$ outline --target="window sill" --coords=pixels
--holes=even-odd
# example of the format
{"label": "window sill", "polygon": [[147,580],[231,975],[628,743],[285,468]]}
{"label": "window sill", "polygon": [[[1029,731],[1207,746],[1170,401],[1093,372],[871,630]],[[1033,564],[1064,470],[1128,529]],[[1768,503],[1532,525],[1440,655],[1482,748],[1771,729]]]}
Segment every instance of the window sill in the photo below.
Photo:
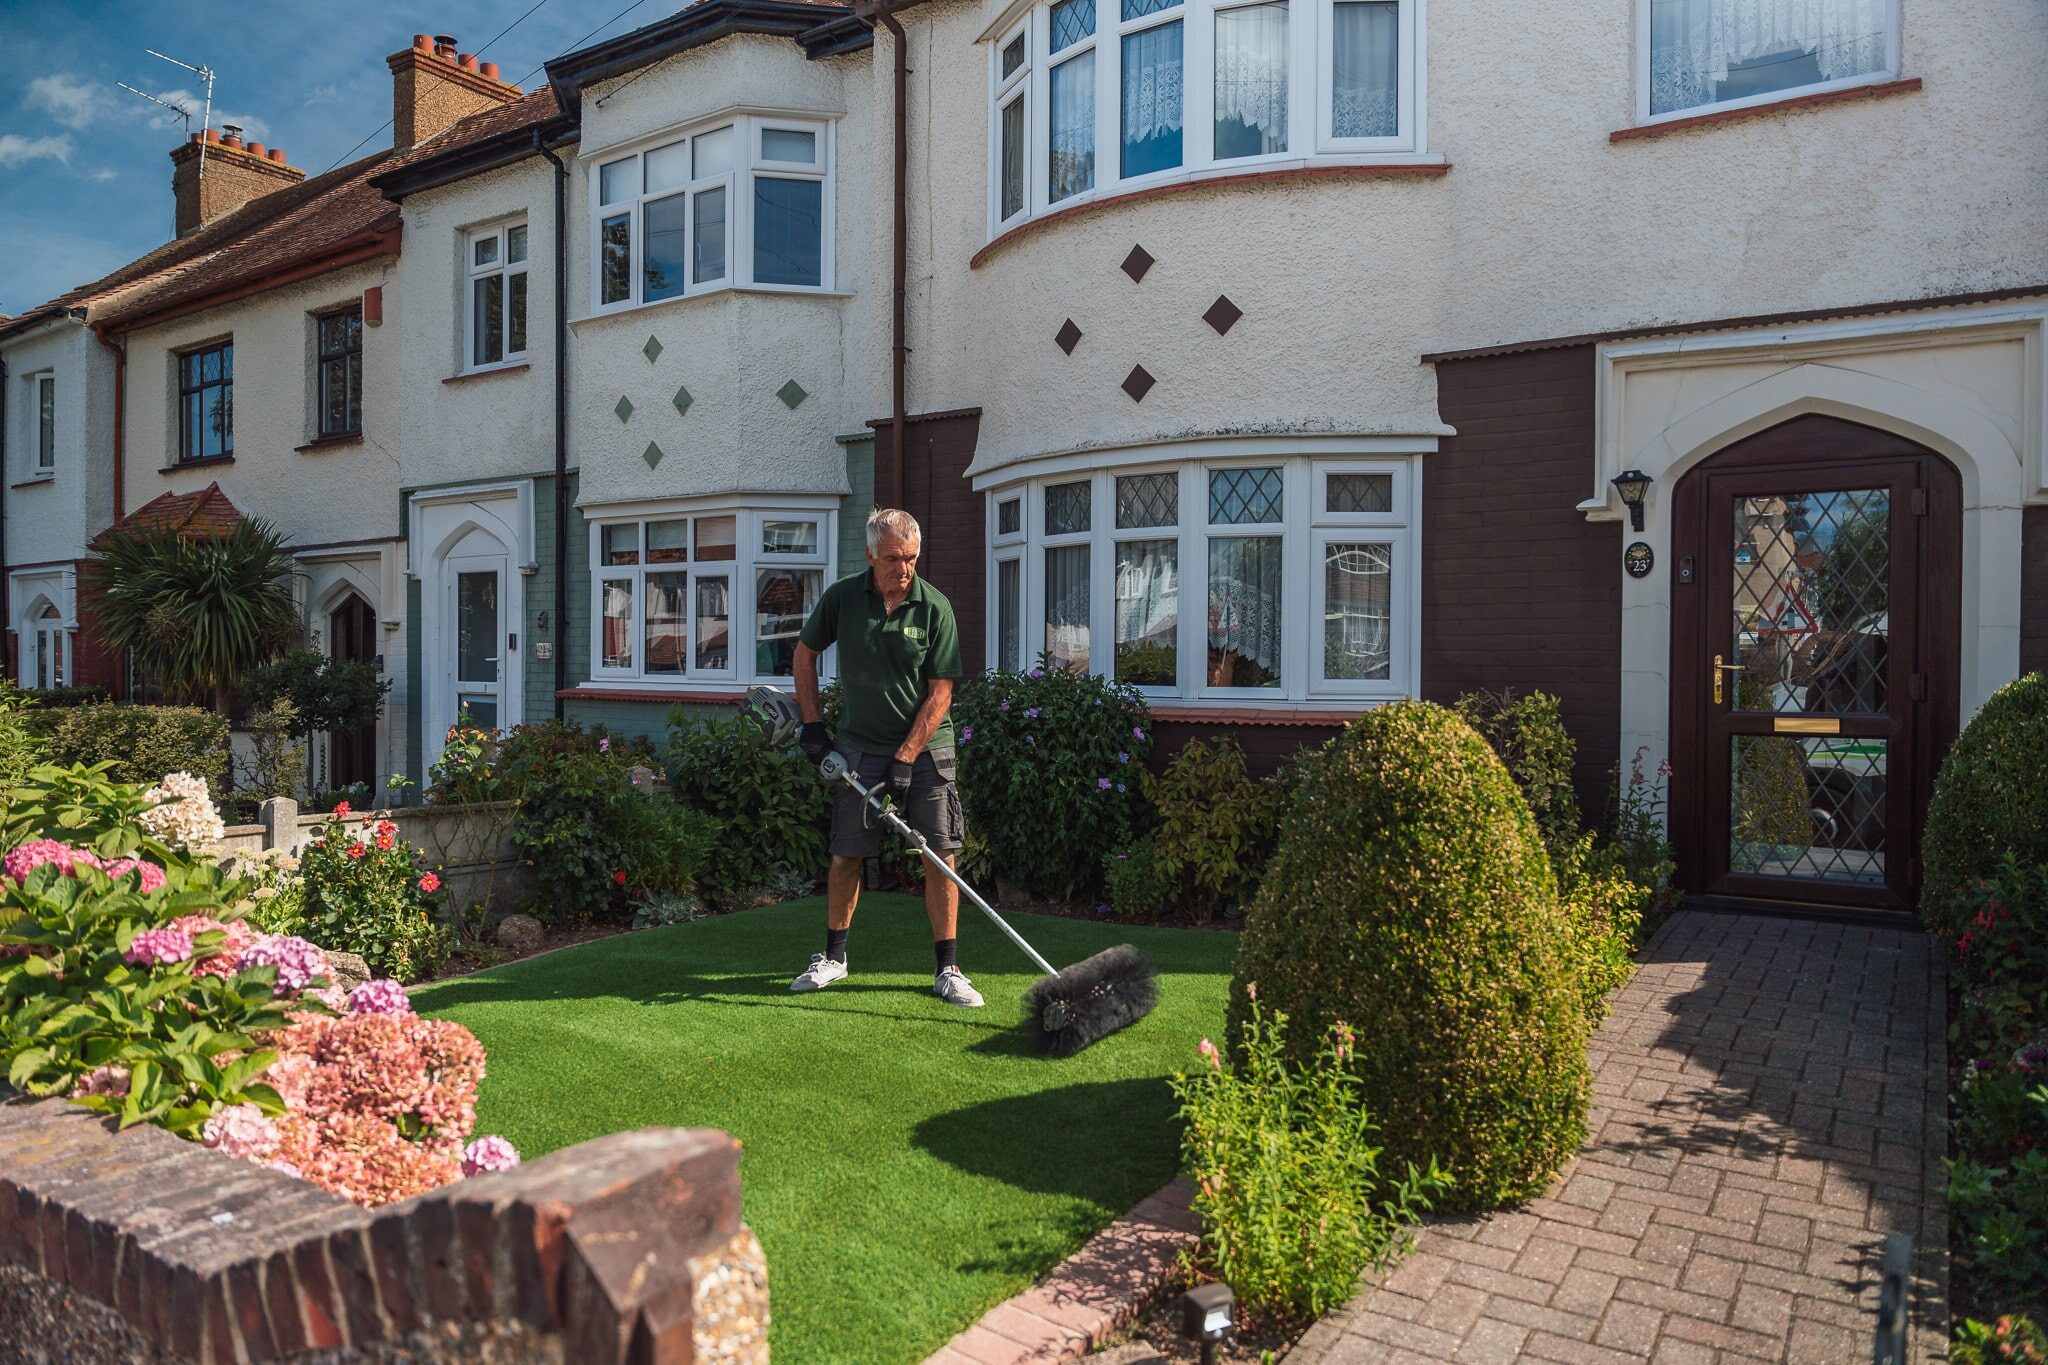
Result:
{"label": "window sill", "polygon": [[530,362],[520,362],[515,364],[471,370],[444,378],[441,382],[445,384],[455,384],[526,371],[530,368]]}
{"label": "window sill", "polygon": [[41,486],[54,484],[56,480],[54,474],[39,474],[9,485],[11,489],[18,490]]}
{"label": "window sill", "polygon": [[1840,89],[1789,96],[1783,99],[1726,110],[1714,110],[1616,130],[1610,134],[1610,143],[1652,138],[1704,127],[1781,114],[1790,111],[1839,103],[1917,92],[1922,88],[1922,77],[1912,77]]}
{"label": "window sill", "polygon": [[314,453],[337,447],[360,445],[364,443],[364,434],[359,432],[320,437],[295,448],[296,453]]}
{"label": "window sill", "polygon": [[717,691],[612,687],[597,685],[587,685],[558,690],[553,694],[557,699],[578,700],[618,701],[675,705],[684,703],[737,705],[744,701],[744,688],[735,683],[732,691]]}
{"label": "window sill", "polygon": [[1182,724],[1215,724],[1293,726],[1299,725],[1337,727],[1347,724],[1370,707],[1347,703],[1343,709],[1307,709],[1296,704],[1285,703],[1271,707],[1164,705],[1154,705],[1149,709],[1154,722]]}
{"label": "window sill", "polygon": [[210,467],[235,463],[235,458],[233,454],[220,455],[181,460],[162,468],[159,472],[164,475],[170,475],[189,469]]}
{"label": "window sill", "polygon": [[638,315],[652,310],[699,303],[742,295],[776,297],[832,299],[849,299],[855,296],[852,291],[830,289],[749,285],[734,285],[666,299],[626,306],[614,306],[573,319],[568,325],[573,329],[608,319]]}
{"label": "window sill", "polygon": [[1267,169],[1216,172],[1206,170],[1175,181],[1106,194],[1054,209],[1006,229],[975,253],[969,263],[970,270],[977,268],[1017,240],[1054,225],[1082,219],[1106,210],[1162,196],[1254,183],[1309,181],[1327,179],[1406,179],[1443,177],[1451,168],[1450,162],[1409,160],[1353,164],[1286,164]]}

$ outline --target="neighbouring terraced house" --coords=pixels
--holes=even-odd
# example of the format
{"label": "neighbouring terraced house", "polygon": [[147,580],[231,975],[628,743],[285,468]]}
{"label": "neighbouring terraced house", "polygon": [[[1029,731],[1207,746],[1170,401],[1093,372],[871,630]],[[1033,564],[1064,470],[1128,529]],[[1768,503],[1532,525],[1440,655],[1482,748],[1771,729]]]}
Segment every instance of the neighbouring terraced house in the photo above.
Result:
{"label": "neighbouring terraced house", "polygon": [[[2048,666],[2048,183],[2047,22],[2031,0],[1904,8],[1895,0],[1616,0],[1503,8],[1446,0],[901,0],[892,4],[709,0],[555,61],[530,95],[439,37],[393,55],[394,148],[312,179],[236,136],[175,149],[176,240],[110,277],[4,322],[7,624],[18,679],[124,681],[77,598],[77,561],[114,521],[273,520],[299,549],[309,630],[326,650],[379,660],[394,689],[378,734],[332,738],[335,775],[422,774],[460,711],[501,726],[558,715],[656,734],[676,706],[731,706],[749,683],[787,677],[795,628],[825,582],[860,565],[862,517],[877,502],[908,507],[927,527],[924,570],[959,608],[970,667],[1027,667],[1041,655],[1138,685],[1168,742],[1228,729],[1268,765],[1380,700],[1512,687],[1557,692],[1579,744],[1582,797],[1597,805],[1616,766],[1672,764],[1671,822],[1688,890],[1874,906],[1910,904],[1927,784],[1959,722],[2019,671]],[[1759,838],[1744,827],[1744,783],[1787,762],[1805,773],[1812,839]]]}

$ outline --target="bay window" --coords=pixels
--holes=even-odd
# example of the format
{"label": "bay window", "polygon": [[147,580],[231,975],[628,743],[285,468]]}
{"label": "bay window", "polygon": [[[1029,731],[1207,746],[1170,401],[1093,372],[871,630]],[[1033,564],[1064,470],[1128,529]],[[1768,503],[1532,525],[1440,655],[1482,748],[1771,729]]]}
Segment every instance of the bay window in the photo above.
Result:
{"label": "bay window", "polygon": [[831,124],[751,115],[732,118],[599,163],[591,182],[595,304],[599,310],[619,309],[732,286],[798,289],[831,289]]}
{"label": "bay window", "polygon": [[1022,23],[992,39],[990,54],[990,222],[992,231],[1079,197],[1209,172],[1376,159],[1416,159],[1422,148],[1418,53],[1422,0],[1056,0],[1028,11]]}
{"label": "bay window", "polygon": [[711,508],[600,516],[591,528],[593,642],[591,664],[593,681],[652,684],[737,683],[792,675],[796,637],[824,587],[832,511],[824,507],[758,510]]}
{"label": "bay window", "polygon": [[1293,454],[1082,471],[1003,485],[991,494],[990,659],[999,668],[1025,667],[1043,651],[1051,666],[1106,674],[1156,699],[1234,705],[1352,703],[1410,695],[1418,688],[1416,541],[1420,467],[1407,458],[1354,458],[1337,451],[1324,457]]}
{"label": "bay window", "polygon": [[1796,5],[1758,5],[1747,0],[1660,0],[1643,8],[1637,110],[1639,119],[1651,119],[1720,107],[1738,107],[1807,92],[1887,79],[1898,72],[1898,0],[1812,0]]}

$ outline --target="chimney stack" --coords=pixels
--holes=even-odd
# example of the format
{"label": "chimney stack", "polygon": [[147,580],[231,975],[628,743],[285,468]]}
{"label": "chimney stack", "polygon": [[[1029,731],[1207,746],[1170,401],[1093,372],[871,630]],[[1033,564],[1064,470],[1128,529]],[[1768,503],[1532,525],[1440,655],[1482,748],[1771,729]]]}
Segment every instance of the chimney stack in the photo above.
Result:
{"label": "chimney stack", "polygon": [[393,74],[394,150],[403,151],[470,115],[517,100],[525,92],[501,80],[495,63],[480,63],[474,55],[459,52],[455,36],[415,34],[410,48],[390,56],[386,61]]}
{"label": "chimney stack", "polygon": [[[305,179],[305,171],[287,164],[284,150],[253,142],[244,147],[241,128],[229,124],[220,130],[209,129],[190,135],[188,141],[172,150],[176,234],[181,237],[257,199]],[[202,141],[205,150],[203,175],[200,166]]]}

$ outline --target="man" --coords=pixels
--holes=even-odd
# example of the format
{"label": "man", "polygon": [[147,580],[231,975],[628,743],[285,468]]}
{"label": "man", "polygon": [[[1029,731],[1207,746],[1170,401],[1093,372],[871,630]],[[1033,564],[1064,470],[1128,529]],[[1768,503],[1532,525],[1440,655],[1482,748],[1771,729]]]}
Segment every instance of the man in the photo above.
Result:
{"label": "man", "polygon": [[[813,762],[821,761],[833,742],[822,721],[817,674],[819,654],[836,643],[839,650],[841,717],[838,745],[866,789],[882,783],[898,809],[950,868],[961,845],[964,825],[955,776],[954,732],[949,712],[955,683],[962,671],[956,620],[947,597],[915,575],[922,534],[914,518],[900,510],[878,509],[867,519],[866,571],[838,580],[826,589],[801,631],[793,661],[803,750]],[[831,824],[827,946],[790,985],[795,993],[821,989],[847,976],[847,944],[865,860],[879,854],[881,830],[867,805],[843,783],[836,786]],[[956,965],[958,890],[946,876],[927,868],[925,898],[937,958],[933,992],[953,1006],[980,1007],[984,1000]]]}

